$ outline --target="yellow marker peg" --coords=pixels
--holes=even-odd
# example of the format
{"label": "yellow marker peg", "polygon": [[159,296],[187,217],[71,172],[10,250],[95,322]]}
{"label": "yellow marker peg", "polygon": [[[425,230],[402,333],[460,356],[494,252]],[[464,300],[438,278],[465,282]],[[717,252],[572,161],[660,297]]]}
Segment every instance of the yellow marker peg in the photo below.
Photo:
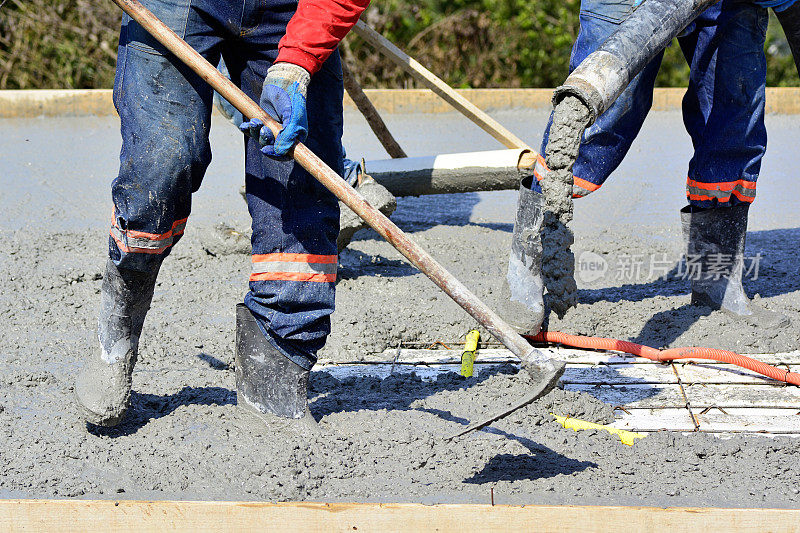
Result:
{"label": "yellow marker peg", "polygon": [[461,358],[461,367],[460,374],[464,377],[470,377],[473,375],[475,355],[480,337],[479,330],[471,330],[466,336],[465,346]]}
{"label": "yellow marker peg", "polygon": [[648,434],[637,432],[632,432],[611,427],[612,426],[598,424],[569,417],[570,416],[561,416],[551,413],[559,424],[568,429],[572,429],[576,431],[591,429],[604,430],[619,437],[621,442],[626,445],[633,446],[635,439],[644,438]]}

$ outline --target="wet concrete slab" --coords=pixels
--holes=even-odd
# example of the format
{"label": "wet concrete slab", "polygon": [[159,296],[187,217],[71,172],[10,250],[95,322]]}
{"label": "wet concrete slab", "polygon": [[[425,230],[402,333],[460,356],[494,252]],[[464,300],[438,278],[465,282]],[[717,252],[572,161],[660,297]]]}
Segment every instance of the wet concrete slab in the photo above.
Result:
{"label": "wet concrete slab", "polygon": [[[0,380],[1,494],[25,496],[263,500],[483,502],[490,488],[506,503],[797,506],[799,496],[785,479],[800,455],[797,440],[739,436],[724,441],[701,434],[682,435],[698,426],[669,368],[615,354],[562,352],[573,365],[563,390],[464,442],[445,444],[439,439],[528,390],[513,366],[479,365],[480,374],[468,383],[455,375],[457,350],[426,366],[422,352],[392,354],[399,345],[427,348],[439,341],[456,348],[476,323],[371,232],[362,232],[341,256],[333,331],[321,359],[339,363],[335,370],[315,372],[310,408],[325,430],[314,451],[306,442],[281,443],[237,410],[233,371],[234,305],[244,297],[251,260],[241,246],[213,256],[202,239],[221,222],[242,230],[250,224],[239,190],[242,179],[241,137],[230,125],[216,120],[212,132],[213,163],[195,202],[185,237],[164,265],[142,339],[130,420],[115,431],[87,430],[72,405],[72,382],[86,355],[96,344],[95,328],[110,209],[109,185],[117,170],[119,146],[118,125],[114,118],[0,120]],[[579,307],[552,327],[570,333],[622,338],[659,347],[696,344],[754,353],[787,353],[800,348],[799,215],[792,192],[799,123],[794,118],[771,115],[767,120],[771,141],[752,215],[749,251],[764,254],[761,276],[748,282],[748,290],[793,319],[793,327],[779,332],[754,331],[721,314],[690,308],[687,281],[650,279],[647,275],[579,279]],[[671,268],[679,256],[678,210],[684,203],[684,180],[691,147],[678,113],[653,113],[625,162],[604,188],[575,204],[576,255],[589,251],[613,261],[621,255],[664,253]],[[504,273],[516,195],[515,191],[401,199],[393,219],[490,305],[497,304],[497,282]],[[457,115],[385,117],[401,144],[412,155],[500,148],[495,141]],[[752,401],[766,410],[750,417],[734,400],[696,416],[712,430],[729,431],[741,422],[756,429],[792,430],[761,397],[779,399],[771,387],[733,383],[737,387],[762,387]],[[550,418],[553,411],[597,422],[622,424],[655,432],[629,449],[607,434],[565,431]],[[347,114],[345,142],[351,157],[386,157],[359,116]],[[547,117],[546,113],[508,110],[494,116],[535,146]],[[700,388],[703,375],[686,371],[691,397],[708,408],[723,393],[725,380]],[[631,417],[599,401],[591,392],[630,411]],[[355,377],[342,369],[361,365],[371,368]],[[502,362],[501,351],[489,354]]]}

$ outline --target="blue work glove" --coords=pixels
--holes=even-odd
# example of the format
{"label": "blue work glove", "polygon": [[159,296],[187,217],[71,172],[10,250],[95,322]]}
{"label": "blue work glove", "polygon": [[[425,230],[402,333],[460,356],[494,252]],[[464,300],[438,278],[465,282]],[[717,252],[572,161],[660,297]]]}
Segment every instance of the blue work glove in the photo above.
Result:
{"label": "blue work glove", "polygon": [[308,124],[306,110],[306,100],[307,88],[310,81],[310,73],[303,68],[293,64],[284,62],[274,64],[269,68],[265,79],[259,104],[266,112],[284,126],[275,139],[271,130],[258,119],[252,119],[239,125],[239,129],[248,136],[258,139],[262,152],[268,156],[285,157],[295,143],[305,141],[308,131]]}

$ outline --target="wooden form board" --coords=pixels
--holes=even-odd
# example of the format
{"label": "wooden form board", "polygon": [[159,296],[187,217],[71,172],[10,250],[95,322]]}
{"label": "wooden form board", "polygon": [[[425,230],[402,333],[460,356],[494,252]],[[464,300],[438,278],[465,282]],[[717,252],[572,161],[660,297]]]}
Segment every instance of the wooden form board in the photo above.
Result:
{"label": "wooden form board", "polygon": [[[715,433],[750,433],[800,435],[800,388],[786,385],[733,365],[700,360],[681,361],[667,364],[618,353],[558,348],[543,348],[547,355],[568,362],[562,382],[564,389],[585,392],[615,407],[615,427],[635,431],[705,431]],[[424,379],[434,379],[442,372],[459,372],[461,351],[453,344],[447,349],[415,348],[394,348],[370,356],[364,361],[356,363],[324,363],[318,368],[338,378],[361,374],[385,377],[392,373],[415,373]],[[475,373],[492,372],[497,364],[517,363],[517,359],[507,349],[491,347],[476,351]],[[767,354],[752,357],[800,373],[800,352]]]}
{"label": "wooden form board", "polygon": [[463,504],[441,505],[402,504],[300,503],[140,501],[55,500],[1,500],[0,505],[0,530],[7,532],[35,531],[82,532],[142,532],[201,531],[228,532],[270,531],[291,532],[359,532],[414,531],[463,532],[465,528],[486,531],[599,532],[612,531],[675,531],[800,532],[800,510],[764,509],[672,508],[600,506],[519,506]]}

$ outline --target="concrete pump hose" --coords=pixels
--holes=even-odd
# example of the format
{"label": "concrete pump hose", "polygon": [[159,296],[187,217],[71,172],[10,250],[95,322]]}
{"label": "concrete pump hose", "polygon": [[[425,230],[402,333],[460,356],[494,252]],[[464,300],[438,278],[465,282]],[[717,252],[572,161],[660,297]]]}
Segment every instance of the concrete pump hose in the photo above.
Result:
{"label": "concrete pump hose", "polygon": [[563,85],[556,89],[553,99],[554,107],[565,97],[571,95],[580,99],[590,110],[590,124],[608,109],[638,73],[700,14],[718,0],[644,0],[635,10],[601,46],[582,61],[568,77]]}
{"label": "concrete pump hose", "polygon": [[639,344],[615,339],[572,335],[559,332],[544,331],[534,336],[524,336],[530,341],[555,343],[577,348],[623,352],[657,361],[670,361],[680,359],[706,359],[731,364],[792,385],[800,386],[800,374],[779,368],[731,351],[700,347],[689,347],[660,350]]}

